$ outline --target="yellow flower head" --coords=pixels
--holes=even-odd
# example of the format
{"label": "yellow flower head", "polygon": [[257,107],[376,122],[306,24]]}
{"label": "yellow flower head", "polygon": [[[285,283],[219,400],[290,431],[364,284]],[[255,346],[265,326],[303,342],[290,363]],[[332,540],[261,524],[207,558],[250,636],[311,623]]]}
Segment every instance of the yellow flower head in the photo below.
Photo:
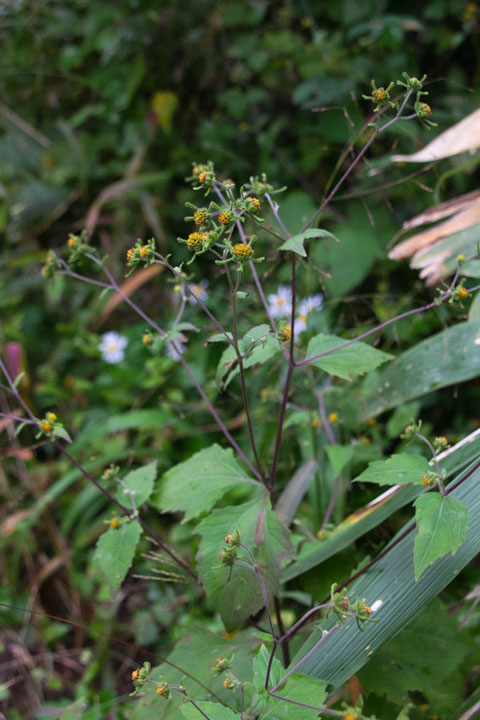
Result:
{"label": "yellow flower head", "polygon": [[44,420],[41,424],[41,428],[43,432],[48,433],[49,433],[53,430],[53,426],[52,423],[47,420]]}
{"label": "yellow flower head", "polygon": [[231,214],[228,212],[221,212],[218,217],[218,220],[220,224],[224,225],[228,225],[231,221]]}
{"label": "yellow flower head", "polygon": [[334,412],[330,413],[328,418],[330,423],[335,424],[338,420],[338,413]]}
{"label": "yellow flower head", "polygon": [[119,523],[118,519],[114,518],[110,521],[110,527],[113,529],[118,529],[119,527]]}
{"label": "yellow flower head", "polygon": [[460,299],[463,299],[467,297],[468,293],[467,289],[464,287],[460,287],[458,291],[458,295]]}
{"label": "yellow flower head", "polygon": [[76,239],[74,236],[70,236],[68,239],[67,243],[69,248],[74,248],[76,244]]}
{"label": "yellow flower head", "polygon": [[194,213],[193,218],[196,225],[204,225],[207,219],[207,215],[205,211],[203,210],[198,210]]}
{"label": "yellow flower head", "polygon": [[242,243],[238,243],[233,246],[232,253],[236,258],[241,259],[246,259],[250,257],[253,252],[252,248],[248,245]]}
{"label": "yellow flower head", "polygon": [[57,418],[56,414],[52,412],[48,412],[47,414],[46,412],[46,418],[48,422],[54,423],[55,422]]}
{"label": "yellow flower head", "polygon": [[376,89],[373,94],[374,97],[377,102],[382,102],[386,99],[387,95],[385,89],[381,87],[381,88]]}
{"label": "yellow flower head", "polygon": [[204,239],[202,235],[201,234],[197,232],[193,232],[188,236],[187,241],[187,246],[190,248],[194,248],[201,244],[202,243]]}
{"label": "yellow flower head", "polygon": [[207,177],[207,172],[204,171],[199,174],[198,179],[200,183],[204,183],[206,181]]}
{"label": "yellow flower head", "polygon": [[140,673],[140,669],[138,668],[132,672],[132,681],[136,681],[139,677]]}
{"label": "yellow flower head", "polygon": [[133,247],[127,251],[127,261],[129,261],[132,259],[135,252],[135,248]]}

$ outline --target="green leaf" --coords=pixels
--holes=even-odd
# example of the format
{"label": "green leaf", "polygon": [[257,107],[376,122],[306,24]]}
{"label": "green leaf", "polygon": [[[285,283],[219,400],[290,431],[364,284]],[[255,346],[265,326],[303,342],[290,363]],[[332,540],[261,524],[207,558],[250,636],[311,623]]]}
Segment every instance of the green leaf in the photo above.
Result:
{"label": "green leaf", "polygon": [[[344,379],[349,380],[358,375],[370,372],[388,360],[393,359],[392,355],[376,349],[362,342],[357,342],[310,363],[326,372]],[[307,350],[307,358],[315,356],[342,345],[347,341],[343,338],[332,335],[326,335],[321,333],[310,340]]]}
{"label": "green leaf", "polygon": [[427,567],[443,556],[449,553],[455,554],[465,539],[469,516],[469,510],[463,502],[450,496],[443,497],[440,493],[430,492],[415,500],[417,530],[414,549],[415,579],[419,578]]}
{"label": "green leaf", "polygon": [[[234,713],[231,709],[220,704],[209,701],[195,701],[199,708],[212,720],[236,720],[240,718],[240,714]],[[184,717],[188,720],[198,720],[202,717],[198,710],[190,703],[181,703],[180,709]]]}
{"label": "green leaf", "polygon": [[404,484],[408,483],[422,485],[422,477],[428,472],[432,470],[427,460],[423,457],[419,455],[406,453],[402,453],[392,456],[385,460],[378,460],[371,462],[365,471],[355,478],[354,482],[366,482],[375,483],[379,485],[387,485]]}
{"label": "green leaf", "polygon": [[[250,351],[243,361],[244,370],[256,364],[262,364],[280,352],[282,348],[278,340],[271,335],[271,330],[270,326],[265,324],[251,328],[239,342],[239,349],[242,355]],[[236,375],[240,373],[236,354],[233,347],[228,346],[223,353],[218,366],[216,376],[219,387],[226,388]]]}
{"label": "green leaf", "polygon": [[113,590],[118,589],[123,581],[132,563],[138,542],[142,532],[140,525],[134,520],[124,523],[122,523],[118,529],[110,528],[100,536],[95,551],[93,559],[103,573]]}
{"label": "green leaf", "polygon": [[279,247],[280,250],[291,251],[303,257],[306,257],[306,252],[303,245],[304,241],[311,238],[326,237],[331,238],[336,240],[335,236],[331,233],[322,229],[309,229],[301,233],[291,237]]}
{"label": "green leaf", "polygon": [[69,443],[73,442],[70,436],[63,426],[55,424],[53,431],[53,435],[57,438],[63,439],[64,440]]}
{"label": "green leaf", "polygon": [[[130,491],[134,493],[137,509],[148,500],[153,490],[157,469],[157,463],[153,462],[145,466],[129,472],[123,480],[124,483]],[[131,499],[129,493],[121,486],[117,492],[117,499],[127,507],[131,507]]]}
{"label": "green leaf", "polygon": [[[283,697],[296,702],[321,707],[324,705],[326,694],[326,684],[318,679],[296,673],[290,676],[285,689],[281,688],[276,692]],[[273,718],[295,718],[295,720],[314,720],[319,717],[317,710],[313,710],[289,703],[280,701],[280,705],[278,706],[279,714],[270,716]]]}
{"label": "green leaf", "polygon": [[[267,668],[270,657],[270,653],[263,644],[253,661],[253,670],[254,680],[262,707],[261,718],[268,720],[281,720],[291,718],[298,720],[313,720],[318,717],[318,710],[314,710],[297,705],[292,702],[287,702],[268,695],[264,688]],[[289,700],[319,707],[323,705],[326,695],[326,685],[318,679],[294,673],[290,677],[286,684],[277,689],[276,694]],[[285,675],[286,671],[275,657],[272,663],[269,680],[270,689],[279,683]]]}
{"label": "green leaf", "polygon": [[[295,562],[285,569],[283,579],[287,581],[293,579],[330,558],[350,545],[357,539],[392,515],[396,511],[409,503],[427,490],[422,486],[412,485],[391,488],[372,501],[349,516],[324,540],[305,544],[302,548]],[[450,476],[479,456],[480,452],[480,439],[476,430],[471,436],[470,441],[465,441],[456,449],[440,461],[440,467]]]}
{"label": "green leaf", "polygon": [[166,472],[161,479],[159,490],[152,499],[152,503],[163,512],[184,511],[183,523],[210,509],[231,487],[236,485],[240,482],[252,482],[241,468],[230,449],[225,449],[215,444],[195,454],[186,461],[175,466]]}
{"label": "green leaf", "polygon": [[367,694],[373,692],[378,696],[386,695],[387,699],[399,704],[407,697],[409,691],[425,692],[438,686],[450,676],[462,661],[467,652],[467,647],[460,641],[456,622],[447,612],[440,600],[435,599],[415,615],[414,619],[380,650],[373,657],[359,673],[360,683]]}
{"label": "green leaf", "polygon": [[[367,604],[375,609],[371,618],[378,618],[378,622],[371,624],[366,632],[361,632],[351,620],[324,640],[321,646],[309,656],[301,666],[302,673],[308,674],[339,687],[361,668],[377,651],[409,622],[419,610],[444,589],[477,554],[480,541],[480,469],[472,470],[470,475],[465,474],[463,483],[451,491],[449,496],[459,500],[470,508],[471,513],[465,539],[455,555],[448,554],[438,559],[434,566],[428,567],[419,579],[415,579],[413,558],[414,540],[413,531],[400,540],[400,535],[414,525],[409,522],[392,542],[397,542],[372,568],[361,576],[349,586],[348,597],[352,600],[358,596],[366,599]],[[292,665],[301,660],[321,637],[321,631],[314,631],[292,661]],[[332,619],[323,624],[327,629],[336,622]]]}
{"label": "green leaf", "polygon": [[328,445],[325,447],[329,461],[332,467],[334,477],[338,476],[344,468],[350,461],[353,455],[353,447],[349,446],[335,445]]}
{"label": "green leaf", "polygon": [[[264,689],[267,669],[271,653],[264,644],[262,645],[253,660],[253,681],[258,689]],[[286,673],[278,659],[274,657],[271,667],[269,681],[269,688],[274,687],[282,678]]]}
{"label": "green leaf", "polygon": [[352,408],[358,422],[362,422],[381,413],[434,390],[471,379],[480,375],[480,320],[475,320],[458,324],[421,342],[395,359],[393,363],[379,374],[373,387],[367,387],[356,396]]}
{"label": "green leaf", "polygon": [[[263,498],[261,502],[257,500],[237,506],[224,508],[212,511],[209,516],[200,523],[197,530],[202,536],[198,554],[198,572],[204,584],[204,588],[213,608],[219,610],[227,631],[233,631],[250,616],[262,608],[264,604],[262,593],[252,570],[242,566],[234,566],[229,580],[229,570],[218,563],[218,553],[224,546],[224,539],[227,534],[236,530],[240,531],[241,540],[258,559],[269,598],[279,591],[279,583],[283,561],[292,554],[293,550],[288,537],[288,532],[271,509],[268,499]],[[241,558],[249,562],[246,552],[242,551]]]}

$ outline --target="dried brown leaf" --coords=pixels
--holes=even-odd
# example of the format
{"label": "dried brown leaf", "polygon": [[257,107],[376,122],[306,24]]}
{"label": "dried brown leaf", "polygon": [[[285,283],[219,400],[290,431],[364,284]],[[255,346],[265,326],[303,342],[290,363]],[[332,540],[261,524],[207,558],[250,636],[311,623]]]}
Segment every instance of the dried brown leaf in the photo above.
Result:
{"label": "dried brown leaf", "polygon": [[430,162],[433,160],[438,160],[464,152],[476,150],[480,147],[480,109],[478,109],[439,135],[431,142],[421,150],[415,153],[408,155],[394,155],[391,161],[398,162]]}

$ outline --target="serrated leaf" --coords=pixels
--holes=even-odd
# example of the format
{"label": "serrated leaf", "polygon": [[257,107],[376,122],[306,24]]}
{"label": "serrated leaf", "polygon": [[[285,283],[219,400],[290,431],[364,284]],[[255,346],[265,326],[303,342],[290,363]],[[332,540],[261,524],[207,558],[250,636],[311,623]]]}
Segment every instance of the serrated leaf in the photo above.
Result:
{"label": "serrated leaf", "polygon": [[280,250],[291,251],[303,257],[306,257],[306,252],[303,244],[305,240],[313,238],[324,237],[328,237],[334,239],[336,239],[332,233],[322,229],[309,229],[301,233],[297,234],[291,237],[279,247]]}
{"label": "serrated leaf", "polygon": [[94,563],[98,565],[113,590],[117,590],[123,581],[132,563],[138,542],[142,532],[140,525],[134,520],[126,523],[122,523],[118,529],[110,528],[100,536],[93,557]]}
{"label": "serrated leaf", "polygon": [[251,481],[241,468],[230,449],[225,449],[216,444],[200,451],[187,460],[173,467],[164,474],[160,482],[159,490],[152,499],[152,503],[163,512],[181,511],[185,513],[183,523],[210,509],[232,486],[244,481]]}
{"label": "serrated leaf", "polygon": [[[330,558],[350,545],[357,539],[392,515],[394,512],[408,504],[427,490],[422,486],[409,484],[399,487],[392,487],[369,503],[344,519],[340,525],[323,541],[307,543],[300,551],[297,560],[285,569],[283,579],[287,581],[300,575]],[[480,438],[477,430],[455,449],[444,457],[439,459],[441,469],[447,471],[447,476],[451,476],[480,455]]]}
{"label": "serrated leaf", "polygon": [[436,599],[419,612],[412,621],[381,649],[374,656],[360,672],[359,677],[362,686],[366,693],[372,692],[380,696],[384,694],[391,701],[400,704],[407,698],[409,691],[428,691],[446,680],[456,669],[467,653],[467,647],[460,640],[456,623],[439,600]]}
{"label": "serrated leaf", "polygon": [[[220,704],[209,701],[196,700],[195,702],[210,720],[237,720],[241,717],[231,709]],[[183,703],[179,706],[183,716],[188,720],[198,720],[202,716],[197,709],[190,703]]]}
{"label": "serrated leaf", "polygon": [[353,455],[353,447],[349,446],[335,445],[327,445],[325,449],[330,463],[332,467],[334,477],[338,476],[344,468],[350,461]]}
{"label": "serrated leaf", "polygon": [[431,492],[420,497],[415,501],[417,529],[414,548],[415,577],[416,581],[429,565],[448,553],[455,554],[465,539],[469,516],[469,510],[463,502],[450,496],[444,497],[438,493]]}
{"label": "serrated leaf", "polygon": [[[123,480],[124,483],[130,491],[134,493],[135,501],[138,508],[148,500],[153,490],[157,469],[157,463],[153,462],[145,466],[129,472]],[[121,486],[117,492],[117,499],[121,501],[128,508],[131,504],[130,494]]]}
{"label": "serrated leaf", "polygon": [[378,460],[371,462],[366,470],[353,480],[356,482],[368,482],[380,485],[413,484],[422,485],[422,477],[432,469],[426,459],[420,455],[405,453],[401,453],[392,456],[385,460]]}
{"label": "serrated leaf", "polygon": [[[350,380],[359,375],[370,372],[388,360],[393,359],[392,355],[376,349],[362,342],[357,342],[314,361],[310,364],[318,367],[330,374],[344,379]],[[315,356],[333,349],[345,343],[346,339],[332,335],[326,335],[321,333],[310,340],[307,350],[307,358]]]}
{"label": "serrated leaf", "polygon": [[[278,592],[283,561],[293,553],[287,531],[270,507],[268,500],[264,498],[260,503],[256,500],[237,506],[215,510],[199,524],[197,531],[202,537],[198,554],[198,572],[204,584],[204,588],[211,603],[220,613],[227,631],[231,631],[235,629],[250,616],[262,608],[264,603],[262,594],[254,573],[248,568],[235,564],[229,580],[229,570],[218,563],[218,553],[224,546],[224,539],[227,534],[236,530],[240,532],[241,540],[257,558],[269,598]],[[243,550],[240,556],[248,562],[248,557]]]}

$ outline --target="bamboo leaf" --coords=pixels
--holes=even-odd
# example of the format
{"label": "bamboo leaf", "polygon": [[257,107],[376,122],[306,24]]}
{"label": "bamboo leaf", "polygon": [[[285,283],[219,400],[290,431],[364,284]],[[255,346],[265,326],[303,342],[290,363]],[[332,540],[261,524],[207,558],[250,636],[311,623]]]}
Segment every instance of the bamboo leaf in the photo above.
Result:
{"label": "bamboo leaf", "polygon": [[[417,612],[450,583],[465,566],[477,555],[480,542],[480,470],[473,465],[462,484],[452,491],[450,496],[470,507],[470,519],[465,539],[454,555],[448,554],[437,560],[434,566],[428,567],[419,579],[415,580],[413,556],[414,544],[414,532],[410,533],[400,541],[368,571],[350,585],[348,595],[352,600],[358,596],[365,597],[367,604],[375,610],[371,616],[379,620],[362,633],[353,622],[349,622],[330,634],[318,649],[300,666],[299,670],[338,687],[354,674],[382,647],[414,617]],[[321,636],[321,631],[314,631],[291,663],[296,663],[310,651]],[[333,626],[334,620],[323,623],[325,627]],[[406,527],[413,527],[411,522]]]}
{"label": "bamboo leaf", "polygon": [[434,390],[471,379],[478,376],[480,372],[480,320],[460,323],[421,342],[401,355],[384,370],[380,372],[374,385],[365,389],[356,395],[352,410],[358,422],[362,422],[381,413]]}

